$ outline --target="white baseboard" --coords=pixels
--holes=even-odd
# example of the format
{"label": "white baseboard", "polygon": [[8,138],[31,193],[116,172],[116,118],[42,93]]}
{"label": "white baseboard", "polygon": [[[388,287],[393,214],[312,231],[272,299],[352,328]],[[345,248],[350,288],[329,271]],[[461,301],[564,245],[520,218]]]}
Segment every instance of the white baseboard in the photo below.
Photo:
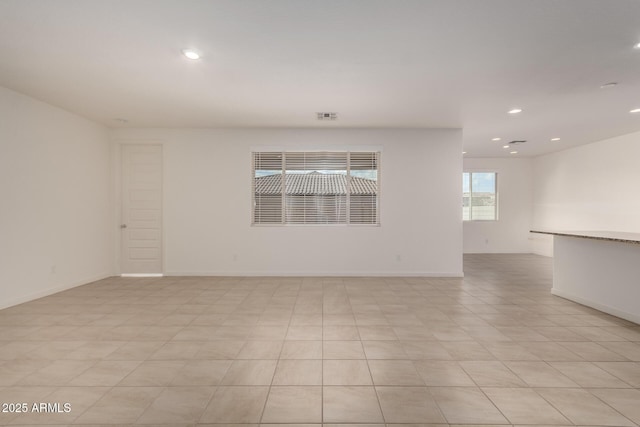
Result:
{"label": "white baseboard", "polygon": [[551,290],[552,294],[571,301],[590,307],[603,312],[632,322],[640,325],[640,315],[624,311],[596,302],[572,294],[553,288]]}
{"label": "white baseboard", "polygon": [[383,271],[345,271],[335,272],[321,271],[317,272],[313,271],[202,271],[198,272],[188,271],[165,271],[164,276],[210,276],[233,277],[237,276],[256,277],[403,277],[460,278],[464,277],[464,272],[401,272],[393,271],[389,272]]}
{"label": "white baseboard", "polygon": [[114,276],[110,273],[104,273],[99,275],[76,281],[66,284],[45,289],[25,295],[14,298],[4,301],[0,301],[0,310],[6,308],[14,306],[31,301],[51,295],[60,292],[96,281]]}

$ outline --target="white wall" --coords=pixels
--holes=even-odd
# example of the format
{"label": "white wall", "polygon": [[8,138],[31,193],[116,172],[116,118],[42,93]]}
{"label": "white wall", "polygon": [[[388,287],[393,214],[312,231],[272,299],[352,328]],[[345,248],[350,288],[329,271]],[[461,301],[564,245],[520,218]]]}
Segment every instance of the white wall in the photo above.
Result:
{"label": "white wall", "polygon": [[[564,230],[600,230],[640,232],[640,198],[638,194],[638,183],[640,183],[640,168],[637,163],[640,158],[640,133],[634,133],[535,158],[533,165],[535,183],[533,228]],[[552,255],[551,237],[538,237],[534,252],[545,255]]]}
{"label": "white wall", "polygon": [[[297,129],[212,130],[139,130],[116,130],[114,137],[117,143],[160,142],[164,144],[164,199],[165,273],[176,275],[193,274],[216,275],[462,275],[462,227],[460,215],[461,132],[457,130]],[[252,148],[276,147],[293,150],[316,149],[344,149],[362,147],[381,147],[381,227],[309,226],[283,226],[251,227],[250,222],[251,193],[250,154]]]}
{"label": "white wall", "polygon": [[498,172],[498,221],[465,221],[463,227],[463,248],[465,253],[528,253],[532,250],[529,235],[532,216],[532,159],[496,158],[464,158],[463,168],[465,172]]}
{"label": "white wall", "polygon": [[16,304],[110,275],[113,271],[113,259],[111,221],[109,135],[106,128],[52,106],[1,87],[0,89],[0,308]]}

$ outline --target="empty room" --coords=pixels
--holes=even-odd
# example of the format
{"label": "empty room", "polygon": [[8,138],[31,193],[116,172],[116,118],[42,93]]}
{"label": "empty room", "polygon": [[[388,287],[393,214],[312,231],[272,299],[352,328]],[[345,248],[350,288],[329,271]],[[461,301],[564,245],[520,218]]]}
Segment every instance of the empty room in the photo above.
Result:
{"label": "empty room", "polygon": [[640,426],[640,31],[640,1],[629,0],[0,0],[0,425],[45,426],[427,427],[437,426]]}

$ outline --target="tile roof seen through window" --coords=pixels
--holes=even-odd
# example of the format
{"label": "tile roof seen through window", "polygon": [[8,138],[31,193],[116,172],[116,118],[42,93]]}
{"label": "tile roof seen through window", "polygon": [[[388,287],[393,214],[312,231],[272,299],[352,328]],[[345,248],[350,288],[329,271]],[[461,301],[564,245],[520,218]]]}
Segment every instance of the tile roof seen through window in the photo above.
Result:
{"label": "tile roof seen through window", "polygon": [[[286,195],[307,195],[311,194],[330,195],[346,194],[346,175],[338,174],[327,174],[317,172],[286,174]],[[256,194],[266,195],[273,194],[281,194],[281,173],[255,178],[255,190]],[[359,177],[351,177],[351,194],[362,195],[372,195],[377,194],[377,181]]]}

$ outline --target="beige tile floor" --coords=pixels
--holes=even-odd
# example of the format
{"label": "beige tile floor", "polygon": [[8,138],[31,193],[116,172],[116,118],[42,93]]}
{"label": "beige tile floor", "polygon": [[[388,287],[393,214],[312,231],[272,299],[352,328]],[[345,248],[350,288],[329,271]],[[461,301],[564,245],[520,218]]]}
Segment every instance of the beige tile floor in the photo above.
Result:
{"label": "beige tile floor", "polygon": [[[0,412],[0,425],[236,425],[367,425],[371,427],[408,425],[570,425],[631,426],[640,424],[640,327],[551,295],[551,259],[530,255],[476,255],[465,257],[465,278],[207,278],[185,277],[107,279],[15,307],[0,311],[0,403],[27,403],[28,413]],[[33,411],[33,403],[70,403],[70,412],[39,413]]]}

